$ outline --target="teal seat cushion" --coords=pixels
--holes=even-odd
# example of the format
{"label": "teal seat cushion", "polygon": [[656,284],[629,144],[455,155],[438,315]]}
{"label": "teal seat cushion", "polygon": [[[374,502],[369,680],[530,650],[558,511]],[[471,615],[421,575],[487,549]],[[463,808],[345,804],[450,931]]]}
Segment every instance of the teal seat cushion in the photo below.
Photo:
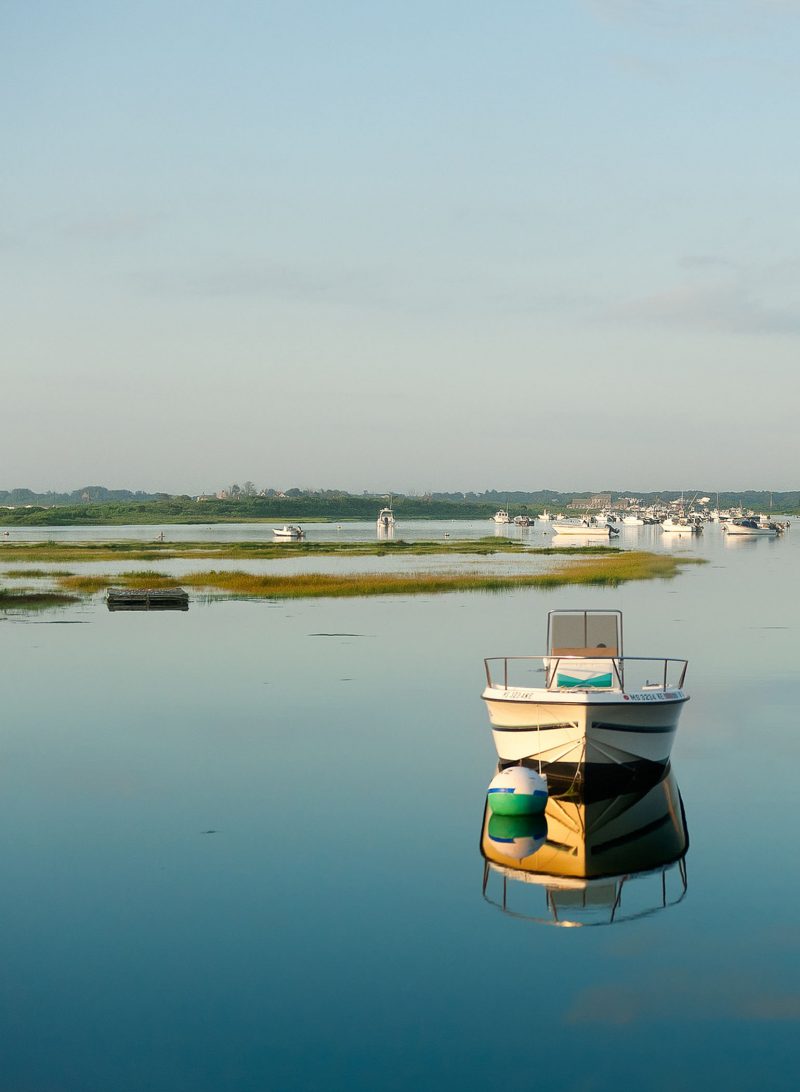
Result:
{"label": "teal seat cushion", "polygon": [[586,678],[581,679],[565,674],[558,673],[557,677],[557,686],[566,688],[581,687],[587,687],[610,688],[612,685],[612,675],[610,672],[605,674],[596,675]]}

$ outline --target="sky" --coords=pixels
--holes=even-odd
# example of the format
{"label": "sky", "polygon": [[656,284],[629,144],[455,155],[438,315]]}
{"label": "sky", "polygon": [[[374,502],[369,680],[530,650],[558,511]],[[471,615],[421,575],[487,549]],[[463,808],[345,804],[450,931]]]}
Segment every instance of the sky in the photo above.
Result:
{"label": "sky", "polygon": [[259,486],[375,490],[799,488],[800,222],[798,217],[800,0],[261,0],[124,0],[0,0],[0,98],[3,114],[0,172],[0,488],[72,489],[86,484],[196,494],[249,478]]}

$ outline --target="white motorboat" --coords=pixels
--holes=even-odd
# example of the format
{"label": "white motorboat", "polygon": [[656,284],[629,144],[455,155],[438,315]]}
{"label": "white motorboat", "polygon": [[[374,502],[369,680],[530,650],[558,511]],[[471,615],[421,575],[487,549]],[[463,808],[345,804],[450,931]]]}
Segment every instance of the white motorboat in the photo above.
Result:
{"label": "white motorboat", "polygon": [[301,527],[297,525],[285,525],[281,528],[273,528],[273,534],[276,539],[283,540],[299,540],[305,538],[305,533]]}
{"label": "white motorboat", "polygon": [[702,532],[702,524],[698,521],[689,518],[684,516],[678,516],[674,517],[669,517],[662,522],[661,526],[663,531],[670,533],[696,534]]}
{"label": "white motorboat", "polygon": [[556,534],[579,536],[601,536],[608,537],[619,533],[618,529],[614,528],[606,522],[601,522],[592,516],[581,520],[566,520],[554,522],[552,526]]}
{"label": "white motorboat", "polygon": [[540,523],[548,523],[552,521],[552,517],[549,511],[546,509],[540,513],[538,517]]}
{"label": "white motorboat", "polygon": [[376,526],[379,533],[385,533],[389,534],[394,531],[395,524],[395,520],[393,511],[391,505],[381,509],[376,520]]}
{"label": "white motorboat", "polygon": [[785,529],[784,525],[775,523],[769,521],[763,522],[757,518],[748,518],[736,519],[727,521],[722,524],[722,529],[726,534],[731,535],[773,537],[782,533]]}
{"label": "white motorboat", "polygon": [[651,914],[681,901],[687,890],[686,856],[689,840],[683,802],[672,770],[645,785],[619,794],[576,799],[574,793],[563,796],[551,793],[543,816],[497,817],[485,807],[480,846],[484,861],[483,894],[487,901],[509,913],[542,923],[566,927],[609,924]]}
{"label": "white motorboat", "polygon": [[524,527],[532,526],[535,522],[534,519],[527,515],[522,514],[514,517],[513,521],[514,525]]}
{"label": "white motorboat", "polygon": [[487,684],[482,694],[488,710],[494,743],[501,763],[508,764],[527,759],[538,761],[547,774],[585,777],[666,765],[680,716],[688,697],[683,688],[688,662],[682,659],[623,656],[622,612],[614,610],[565,610],[548,612],[547,653],[543,656],[492,657],[485,660]]}
{"label": "white motorboat", "polygon": [[644,519],[637,515],[625,515],[622,521],[625,526],[643,526],[645,522]]}
{"label": "white motorboat", "polygon": [[499,509],[492,517],[490,517],[493,522],[497,524],[510,524],[512,521],[507,510],[503,509]]}

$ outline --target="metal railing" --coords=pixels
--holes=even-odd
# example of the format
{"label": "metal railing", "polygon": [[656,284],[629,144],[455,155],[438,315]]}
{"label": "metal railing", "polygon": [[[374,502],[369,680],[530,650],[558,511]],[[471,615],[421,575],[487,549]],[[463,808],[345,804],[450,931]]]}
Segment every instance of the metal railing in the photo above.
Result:
{"label": "metal railing", "polygon": [[[628,677],[641,674],[635,669],[637,665],[660,665],[654,673],[657,677],[651,681],[646,675],[643,684],[636,678],[635,685],[628,688],[653,690],[682,689],[689,662],[685,659],[654,657],[605,657],[599,656],[532,656],[488,657],[484,661],[488,687],[505,689],[540,688],[541,684],[509,682],[510,673],[509,665],[515,666],[525,663],[538,665],[536,673],[545,673],[545,689],[604,689],[587,686],[582,688],[579,683],[566,687],[556,686],[559,667],[584,663],[588,660],[601,660],[608,663],[612,676],[617,681],[610,688],[626,691],[626,665]],[[494,677],[500,673],[491,666],[502,664],[502,683]]]}

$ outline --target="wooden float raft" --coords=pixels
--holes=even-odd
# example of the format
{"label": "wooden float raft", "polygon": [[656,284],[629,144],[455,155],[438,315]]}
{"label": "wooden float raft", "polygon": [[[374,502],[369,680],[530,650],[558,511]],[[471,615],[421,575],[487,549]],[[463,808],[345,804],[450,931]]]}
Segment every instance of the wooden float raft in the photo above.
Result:
{"label": "wooden float raft", "polygon": [[189,610],[189,594],[182,588],[159,589],[150,588],[134,589],[122,589],[112,588],[107,591],[106,599],[108,611],[127,610]]}

